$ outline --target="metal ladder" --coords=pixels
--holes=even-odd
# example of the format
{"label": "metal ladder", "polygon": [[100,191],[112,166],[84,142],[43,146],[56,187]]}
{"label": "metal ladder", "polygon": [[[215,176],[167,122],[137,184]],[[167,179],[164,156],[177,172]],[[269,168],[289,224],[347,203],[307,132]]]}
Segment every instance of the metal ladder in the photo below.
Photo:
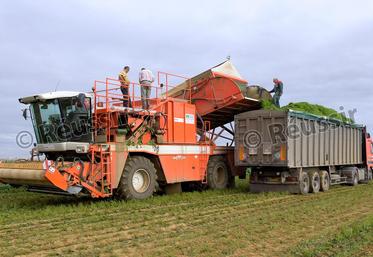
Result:
{"label": "metal ladder", "polygon": [[201,179],[202,177],[202,184],[207,184],[207,169],[208,165],[209,157],[211,153],[209,150],[210,148],[210,143],[208,139],[206,139],[206,132],[210,130],[210,121],[204,121],[204,125],[203,134],[205,138],[204,142],[201,144],[200,148],[201,150],[199,158],[200,174]]}
{"label": "metal ladder", "polygon": [[208,150],[207,150],[209,146],[206,144],[200,146],[201,150],[200,156],[199,157],[200,175],[202,184],[207,184],[207,167],[209,158],[209,154]]}
{"label": "metal ladder", "polygon": [[[90,175],[87,183],[89,187],[88,188],[91,192],[93,196],[97,196],[104,197],[111,196],[113,193],[113,189],[111,185],[111,156],[110,145],[105,144],[103,145],[99,145],[99,148],[92,150],[91,157],[91,166]],[[99,158],[100,162],[96,162],[96,158]]]}

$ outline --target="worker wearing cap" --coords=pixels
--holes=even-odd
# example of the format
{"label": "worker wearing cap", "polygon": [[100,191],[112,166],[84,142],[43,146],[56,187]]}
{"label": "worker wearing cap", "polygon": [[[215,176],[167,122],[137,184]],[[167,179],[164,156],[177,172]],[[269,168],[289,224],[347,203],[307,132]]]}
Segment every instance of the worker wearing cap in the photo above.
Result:
{"label": "worker wearing cap", "polygon": [[274,93],[273,98],[273,103],[278,107],[280,107],[280,103],[279,102],[281,97],[283,93],[283,85],[282,81],[281,81],[276,78],[273,79],[274,87],[271,91],[268,92],[273,93]]}
{"label": "worker wearing cap", "polygon": [[148,110],[149,108],[149,98],[150,96],[152,83],[154,82],[154,78],[152,72],[149,70],[145,68],[142,68],[139,74],[139,82],[141,86],[141,95],[142,105],[143,109]]}
{"label": "worker wearing cap", "polygon": [[128,73],[130,70],[129,66],[125,66],[121,72],[119,74],[119,80],[121,84],[121,86],[120,88],[123,95],[123,106],[126,107],[132,107],[132,105],[130,97],[128,92],[129,90],[130,82],[128,78]]}

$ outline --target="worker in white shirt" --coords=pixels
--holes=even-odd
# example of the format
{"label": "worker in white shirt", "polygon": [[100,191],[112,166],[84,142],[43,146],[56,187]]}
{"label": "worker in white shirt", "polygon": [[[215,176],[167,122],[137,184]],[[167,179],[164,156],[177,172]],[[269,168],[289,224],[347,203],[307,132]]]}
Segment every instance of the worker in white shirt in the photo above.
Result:
{"label": "worker in white shirt", "polygon": [[150,96],[152,83],[154,82],[154,78],[152,72],[149,70],[145,68],[142,68],[139,74],[139,81],[141,88],[141,95],[142,105],[143,109],[148,110],[149,108],[149,98]]}

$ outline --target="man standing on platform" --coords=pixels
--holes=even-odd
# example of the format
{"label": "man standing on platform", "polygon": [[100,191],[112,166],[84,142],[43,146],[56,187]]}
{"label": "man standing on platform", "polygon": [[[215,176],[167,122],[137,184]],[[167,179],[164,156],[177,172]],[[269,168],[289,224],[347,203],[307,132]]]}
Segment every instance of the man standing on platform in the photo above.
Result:
{"label": "man standing on platform", "polygon": [[142,105],[143,109],[148,110],[149,108],[149,98],[150,96],[152,83],[154,82],[154,78],[152,72],[149,70],[145,68],[142,68],[139,74],[139,81],[141,88],[141,95]]}
{"label": "man standing on platform", "polygon": [[119,74],[119,80],[121,84],[121,86],[120,88],[123,95],[123,106],[126,107],[132,107],[131,99],[129,93],[130,80],[128,78],[128,74],[130,70],[129,66],[125,66],[121,72]]}

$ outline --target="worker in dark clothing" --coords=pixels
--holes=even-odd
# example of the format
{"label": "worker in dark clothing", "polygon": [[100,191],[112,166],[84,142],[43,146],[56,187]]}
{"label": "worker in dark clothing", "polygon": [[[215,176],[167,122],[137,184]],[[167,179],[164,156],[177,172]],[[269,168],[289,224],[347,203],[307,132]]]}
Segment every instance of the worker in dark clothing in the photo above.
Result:
{"label": "worker in dark clothing", "polygon": [[129,66],[125,66],[121,72],[119,74],[119,80],[121,84],[121,86],[120,88],[123,95],[123,106],[126,107],[132,107],[131,99],[129,93],[130,80],[128,78],[128,73],[130,70]]}
{"label": "worker in dark clothing", "polygon": [[283,93],[283,85],[282,81],[281,81],[276,78],[273,79],[274,87],[271,91],[268,92],[273,93],[274,93],[273,98],[273,103],[278,107],[280,107],[280,102],[279,102],[281,97]]}

